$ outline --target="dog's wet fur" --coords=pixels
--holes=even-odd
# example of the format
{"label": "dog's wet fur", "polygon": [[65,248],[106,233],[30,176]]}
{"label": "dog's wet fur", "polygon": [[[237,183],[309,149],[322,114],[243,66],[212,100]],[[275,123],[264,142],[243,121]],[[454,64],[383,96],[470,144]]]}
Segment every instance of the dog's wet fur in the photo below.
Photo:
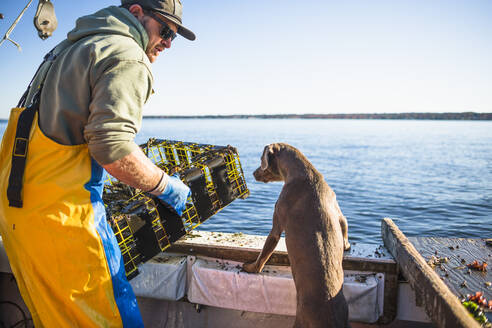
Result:
{"label": "dog's wet fur", "polygon": [[350,327],[348,320],[348,306],[342,291],[344,277],[342,263],[344,250],[350,249],[347,232],[348,228],[347,222],[338,205],[335,194],[325,181],[323,177],[300,151],[284,142],[265,146],[261,160],[261,165],[253,174],[256,180],[261,182],[284,181],[284,186],[275,205],[272,228],[256,261],[243,264],[243,268],[246,272],[257,273],[261,271],[273,252],[284,230],[290,264],[297,294],[297,306],[294,327]]}

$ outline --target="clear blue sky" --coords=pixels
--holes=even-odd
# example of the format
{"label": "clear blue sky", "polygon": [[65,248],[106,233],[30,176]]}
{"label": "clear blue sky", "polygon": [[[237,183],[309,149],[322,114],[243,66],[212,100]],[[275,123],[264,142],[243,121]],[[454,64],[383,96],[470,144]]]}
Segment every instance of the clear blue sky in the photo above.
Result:
{"label": "clear blue sky", "polygon": [[[153,66],[156,92],[144,109],[144,115],[257,114],[294,113],[454,112],[466,111],[492,112],[492,0],[452,0],[349,0],[345,1],[235,0],[183,0],[185,25],[195,32],[197,40],[193,42],[177,37],[171,50],[161,55]],[[16,104],[44,54],[65,37],[67,32],[73,28],[76,18],[110,5],[120,5],[119,1],[99,0],[72,1],[53,0],[59,23],[53,37],[43,41],[38,38],[32,23],[37,1],[35,0],[11,35],[24,49],[20,53],[8,40],[0,46],[2,86],[0,101],[0,118],[7,118],[9,109]],[[5,17],[0,23],[1,38],[28,0],[0,0],[0,11]]]}

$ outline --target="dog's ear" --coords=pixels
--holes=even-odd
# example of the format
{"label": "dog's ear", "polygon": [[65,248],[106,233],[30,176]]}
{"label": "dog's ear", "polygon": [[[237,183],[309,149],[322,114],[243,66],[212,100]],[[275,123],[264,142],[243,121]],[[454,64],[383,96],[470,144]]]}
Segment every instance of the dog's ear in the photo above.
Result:
{"label": "dog's ear", "polygon": [[273,154],[273,145],[266,145],[264,149],[263,154],[261,158],[261,166],[260,166],[262,170],[266,170],[268,168],[269,162],[269,155],[272,154]]}

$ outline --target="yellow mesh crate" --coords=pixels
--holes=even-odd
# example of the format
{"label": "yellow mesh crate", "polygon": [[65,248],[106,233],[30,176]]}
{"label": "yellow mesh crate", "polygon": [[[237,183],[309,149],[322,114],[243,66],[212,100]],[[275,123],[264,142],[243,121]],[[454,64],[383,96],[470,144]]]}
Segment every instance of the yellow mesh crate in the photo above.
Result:
{"label": "yellow mesh crate", "polygon": [[131,279],[138,274],[138,265],[146,261],[158,253],[165,250],[174,242],[197,227],[234,200],[238,198],[245,198],[249,195],[237,150],[230,146],[219,146],[180,141],[151,139],[141,146],[145,154],[158,166],[170,175],[177,173],[183,182],[190,187],[192,194],[187,201],[186,208],[180,217],[151,195],[123,184],[109,175],[105,183],[103,198],[105,204],[108,220],[116,236],[123,256],[127,277]]}

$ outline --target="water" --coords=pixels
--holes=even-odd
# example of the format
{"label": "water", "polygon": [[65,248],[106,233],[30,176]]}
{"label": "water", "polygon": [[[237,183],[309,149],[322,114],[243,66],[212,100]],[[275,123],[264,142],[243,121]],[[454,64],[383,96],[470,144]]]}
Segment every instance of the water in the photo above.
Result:
{"label": "water", "polygon": [[[323,175],[336,194],[341,208],[349,223],[349,238],[351,242],[380,243],[380,222],[383,217],[391,217],[407,236],[438,236],[476,238],[492,238],[492,121],[338,120],[233,119],[229,120],[185,119],[146,119],[137,138],[137,143],[143,143],[150,137],[223,145],[231,144],[238,149],[243,168],[251,194],[247,200],[237,200],[200,226],[199,230],[231,232],[265,235],[270,231],[274,204],[282,187],[281,183],[257,183],[251,174],[259,165],[263,147],[272,142],[286,142],[300,149]],[[0,123],[0,134],[4,133],[5,123]]]}

